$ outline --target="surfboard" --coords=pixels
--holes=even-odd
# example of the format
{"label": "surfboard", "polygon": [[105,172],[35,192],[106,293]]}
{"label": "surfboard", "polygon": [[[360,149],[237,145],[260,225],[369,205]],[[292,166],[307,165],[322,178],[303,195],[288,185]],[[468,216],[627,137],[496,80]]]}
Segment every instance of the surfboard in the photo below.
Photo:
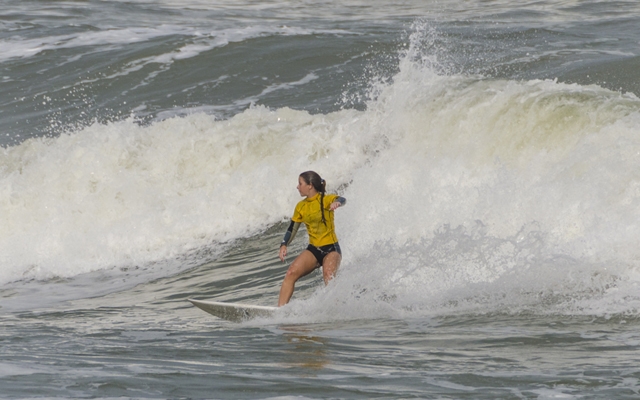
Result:
{"label": "surfboard", "polygon": [[247,320],[258,317],[267,317],[273,314],[277,309],[277,307],[263,306],[244,304],[212,301],[189,299],[187,300],[197,307],[219,318],[236,322]]}

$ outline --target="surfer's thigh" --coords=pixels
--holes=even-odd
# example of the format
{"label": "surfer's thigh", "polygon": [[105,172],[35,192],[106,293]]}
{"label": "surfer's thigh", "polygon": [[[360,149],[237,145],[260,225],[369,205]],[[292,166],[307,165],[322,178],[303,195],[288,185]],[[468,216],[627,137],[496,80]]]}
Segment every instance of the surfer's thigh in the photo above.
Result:
{"label": "surfer's thigh", "polygon": [[323,272],[323,277],[326,284],[335,276],[340,265],[341,261],[341,255],[337,251],[333,251],[325,256],[322,266]]}
{"label": "surfer's thigh", "polygon": [[304,250],[292,263],[289,268],[286,275],[293,278],[298,279],[310,273],[319,266],[314,255],[308,250]]}

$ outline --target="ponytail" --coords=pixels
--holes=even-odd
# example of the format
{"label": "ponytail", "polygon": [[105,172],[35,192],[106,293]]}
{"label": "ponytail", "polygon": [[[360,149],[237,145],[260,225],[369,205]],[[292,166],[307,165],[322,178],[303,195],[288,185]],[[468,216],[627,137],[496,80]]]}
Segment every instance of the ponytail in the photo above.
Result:
{"label": "ponytail", "polygon": [[322,221],[325,226],[327,225],[324,213],[324,197],[326,190],[326,181],[323,179],[321,179],[322,190],[320,191],[321,195],[320,200],[321,209]]}

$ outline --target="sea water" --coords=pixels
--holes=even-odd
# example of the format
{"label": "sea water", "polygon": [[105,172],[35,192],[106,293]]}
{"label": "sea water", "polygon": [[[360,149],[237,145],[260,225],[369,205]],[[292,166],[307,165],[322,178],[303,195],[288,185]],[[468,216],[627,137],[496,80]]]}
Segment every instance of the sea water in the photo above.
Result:
{"label": "sea water", "polygon": [[[640,7],[636,2],[566,1],[330,2],[169,1],[3,2],[0,17],[0,398],[226,398],[625,399],[640,398],[640,69]],[[304,231],[295,239],[285,264],[277,258],[278,246],[298,198],[297,174],[311,168],[328,181],[329,190],[348,198],[347,206],[336,211],[337,231],[344,254],[338,277],[325,287],[318,271],[298,282],[292,302],[271,317],[239,323],[224,322],[189,305],[187,297],[274,306],[287,264],[307,245]]]}

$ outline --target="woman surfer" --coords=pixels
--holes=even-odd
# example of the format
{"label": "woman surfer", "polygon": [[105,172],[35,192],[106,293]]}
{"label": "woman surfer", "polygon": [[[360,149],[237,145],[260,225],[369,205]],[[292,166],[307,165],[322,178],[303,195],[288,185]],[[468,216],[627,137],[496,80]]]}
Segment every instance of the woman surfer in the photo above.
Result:
{"label": "woman surfer", "polygon": [[322,265],[325,286],[335,276],[341,261],[341,252],[335,232],[334,219],[334,210],[346,204],[346,199],[336,195],[325,193],[326,182],[315,171],[307,171],[299,175],[297,189],[304,198],[297,204],[289,227],[280,246],[279,257],[284,263],[287,252],[287,247],[293,239],[301,223],[305,224],[309,238],[309,246],[293,262],[287,270],[280,292],[278,306],[284,305],[288,303],[293,293],[296,281]]}

